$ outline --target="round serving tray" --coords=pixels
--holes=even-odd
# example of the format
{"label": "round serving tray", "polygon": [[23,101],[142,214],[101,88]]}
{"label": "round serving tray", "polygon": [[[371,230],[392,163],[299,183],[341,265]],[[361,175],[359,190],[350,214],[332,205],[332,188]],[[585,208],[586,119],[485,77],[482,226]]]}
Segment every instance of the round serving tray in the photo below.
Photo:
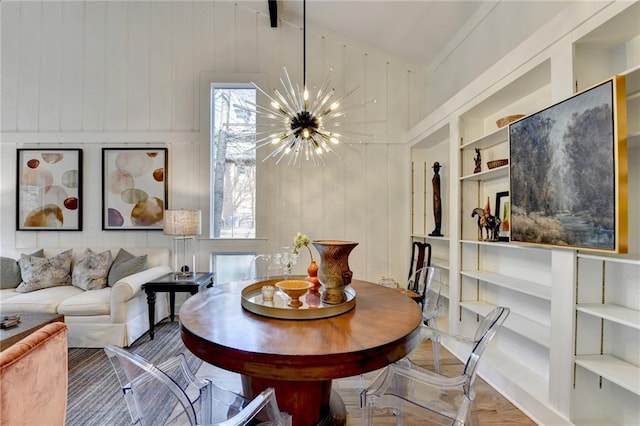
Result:
{"label": "round serving tray", "polygon": [[272,302],[265,302],[262,297],[261,288],[266,285],[274,285],[283,279],[279,278],[254,283],[249,285],[242,290],[242,294],[241,303],[243,308],[256,314],[273,318],[284,319],[302,320],[307,319],[320,319],[335,316],[347,312],[355,306],[356,300],[356,293],[354,289],[348,286],[344,289],[347,296],[346,302],[336,305],[324,304],[320,299],[321,294],[318,292],[310,292],[300,297],[300,301],[304,303],[301,307],[295,308],[288,306],[288,297],[281,291],[276,291]]}

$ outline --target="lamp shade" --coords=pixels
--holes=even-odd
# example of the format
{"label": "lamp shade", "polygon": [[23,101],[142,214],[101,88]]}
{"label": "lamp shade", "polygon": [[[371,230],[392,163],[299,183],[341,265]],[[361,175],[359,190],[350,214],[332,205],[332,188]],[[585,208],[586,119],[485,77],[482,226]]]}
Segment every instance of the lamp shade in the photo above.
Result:
{"label": "lamp shade", "polygon": [[201,210],[164,210],[163,227],[163,234],[170,235],[192,236],[201,234]]}

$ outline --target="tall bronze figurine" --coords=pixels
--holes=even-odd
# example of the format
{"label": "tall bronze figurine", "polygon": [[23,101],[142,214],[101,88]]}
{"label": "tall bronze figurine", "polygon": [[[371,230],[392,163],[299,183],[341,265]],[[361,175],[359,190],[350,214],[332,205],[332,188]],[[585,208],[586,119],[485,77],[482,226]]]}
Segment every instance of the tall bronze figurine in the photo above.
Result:
{"label": "tall bronze figurine", "polygon": [[428,236],[444,236],[441,232],[442,214],[441,194],[440,193],[441,188],[440,183],[440,178],[439,171],[441,167],[438,161],[433,164],[434,175],[432,179],[433,199],[433,207],[435,226],[434,230]]}

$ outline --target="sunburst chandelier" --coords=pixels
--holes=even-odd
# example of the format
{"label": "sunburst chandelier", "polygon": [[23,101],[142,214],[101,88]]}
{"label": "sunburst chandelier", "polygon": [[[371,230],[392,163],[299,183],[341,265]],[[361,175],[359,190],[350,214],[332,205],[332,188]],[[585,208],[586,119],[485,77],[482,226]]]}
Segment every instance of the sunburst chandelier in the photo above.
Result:
{"label": "sunburst chandelier", "polygon": [[332,154],[339,159],[341,158],[335,149],[337,145],[348,146],[361,143],[363,137],[374,137],[371,135],[347,130],[343,121],[346,112],[377,101],[361,102],[347,107],[343,105],[345,100],[359,89],[359,85],[335,101],[335,90],[331,88],[330,73],[318,90],[314,99],[310,101],[306,80],[306,0],[303,0],[303,80],[302,89],[292,83],[286,68],[282,68],[284,76],[280,80],[283,91],[274,88],[274,96],[268,94],[254,82],[250,83],[269,99],[271,109],[249,102],[251,108],[240,105],[235,106],[253,113],[265,119],[263,123],[256,126],[266,130],[257,131],[255,149],[272,146],[272,150],[263,160],[275,159],[276,165],[285,160],[288,165],[300,165],[302,161],[309,161],[316,165],[325,165],[325,156]]}

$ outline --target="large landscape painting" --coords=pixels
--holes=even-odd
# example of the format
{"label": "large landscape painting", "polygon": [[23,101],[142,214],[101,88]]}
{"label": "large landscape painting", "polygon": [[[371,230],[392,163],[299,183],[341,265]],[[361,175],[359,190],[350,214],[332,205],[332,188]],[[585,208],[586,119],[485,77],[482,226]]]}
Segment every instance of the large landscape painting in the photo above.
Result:
{"label": "large landscape painting", "polygon": [[510,125],[509,129],[510,157],[511,241],[620,252],[626,251],[626,114],[621,114],[624,110],[624,77],[616,77]]}

